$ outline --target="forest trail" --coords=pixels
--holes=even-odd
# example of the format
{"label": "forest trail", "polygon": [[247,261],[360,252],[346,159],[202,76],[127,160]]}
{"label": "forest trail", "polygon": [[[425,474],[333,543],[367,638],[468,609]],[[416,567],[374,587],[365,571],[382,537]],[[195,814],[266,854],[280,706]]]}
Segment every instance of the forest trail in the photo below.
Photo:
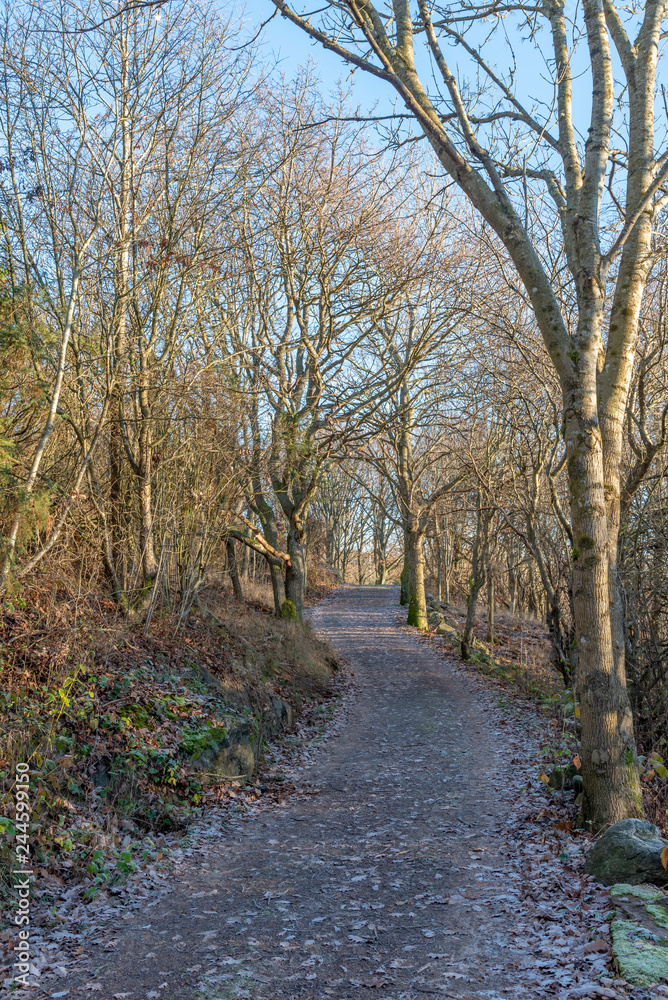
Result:
{"label": "forest trail", "polygon": [[170,894],[150,897],[107,932],[113,954],[87,946],[88,973],[68,979],[69,995],[177,1000],[312,998],[410,1000],[429,994],[462,998],[500,998],[527,991],[528,948],[513,926],[520,916],[519,863],[508,849],[507,736],[499,726],[493,702],[476,683],[395,624],[397,587],[345,587],[312,614],[313,627],[353,666],[356,692],[347,709],[347,718],[303,777],[317,793],[262,810],[178,865],[169,880]]}

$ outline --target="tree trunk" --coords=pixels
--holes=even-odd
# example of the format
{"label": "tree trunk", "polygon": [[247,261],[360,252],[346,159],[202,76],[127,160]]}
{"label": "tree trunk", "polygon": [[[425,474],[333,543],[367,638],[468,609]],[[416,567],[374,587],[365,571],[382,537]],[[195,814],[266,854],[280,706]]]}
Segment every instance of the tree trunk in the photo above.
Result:
{"label": "tree trunk", "polygon": [[110,466],[110,512],[109,525],[110,545],[107,551],[110,562],[109,570],[113,585],[123,606],[127,606],[128,575],[125,542],[125,509],[123,483],[124,452],[122,426],[123,406],[123,378],[125,363],[130,257],[130,167],[131,139],[128,121],[128,67],[127,37],[121,32],[122,59],[121,82],[122,158],[119,191],[118,235],[120,252],[113,256],[114,299],[112,316],[114,385],[112,392],[109,456]]}
{"label": "tree trunk", "polygon": [[417,627],[424,630],[428,627],[424,581],[424,535],[419,529],[409,528],[406,533],[407,547],[406,553],[408,566],[407,581],[408,613],[407,624]]}
{"label": "tree trunk", "polygon": [[548,600],[547,623],[551,646],[552,660],[554,667],[560,674],[567,689],[571,687],[573,677],[572,662],[573,651],[570,649],[574,636],[565,631],[562,618],[559,595],[559,590],[555,588],[552,593],[551,601]]}
{"label": "tree trunk", "polygon": [[[256,555],[260,553],[265,561],[269,573],[272,586],[275,613],[277,617],[281,616],[283,604],[285,600],[285,589],[283,573],[283,560],[273,554],[255,541],[251,541],[248,536],[232,531],[229,542],[242,541],[244,554],[248,553],[249,557],[248,564],[251,556],[253,568],[252,581],[256,582]],[[227,560],[228,568],[232,565],[229,549],[226,549],[228,556]],[[243,591],[243,574],[239,580],[240,587],[239,594]]]}
{"label": "tree trunk", "polygon": [[243,593],[239,576],[236,555],[236,545],[233,539],[228,539],[226,545],[226,550],[228,569],[232,582],[234,598],[241,603],[243,603]]}
{"label": "tree trunk", "polygon": [[444,544],[444,601],[445,605],[450,605],[450,575],[452,567],[452,544],[446,527],[443,538]]}
{"label": "tree trunk", "polygon": [[467,600],[467,614],[461,642],[461,655],[463,660],[468,660],[470,656],[470,648],[479,594],[485,580],[484,568],[486,561],[488,541],[488,519],[483,516],[481,509],[481,499],[478,495],[478,506],[476,524],[476,531],[472,556],[472,563],[469,594]]}
{"label": "tree trunk", "polygon": [[404,530],[403,565],[402,571],[400,577],[400,606],[406,606],[409,602],[409,567],[408,544],[408,535],[406,530]]}
{"label": "tree trunk", "polygon": [[[275,512],[260,493],[257,510],[265,538],[276,550],[279,546],[279,532]],[[269,568],[276,615],[280,617],[283,605],[286,599],[284,568],[282,563],[272,558],[267,559]]]}
{"label": "tree trunk", "polygon": [[110,429],[109,456],[109,506],[110,510],[109,525],[110,544],[108,552],[110,563],[109,572],[113,585],[114,578],[119,588],[118,598],[123,604],[127,587],[127,563],[124,542],[124,523],[123,463],[124,458],[120,417],[120,389],[115,387],[113,392],[112,411],[112,419]]}
{"label": "tree trunk", "polygon": [[250,550],[248,546],[244,546],[241,563],[240,575],[245,584],[250,580]]}
{"label": "tree trunk", "polygon": [[334,534],[333,516],[328,514],[326,518],[325,529],[325,560],[326,564],[330,569],[334,570],[338,569],[338,562],[336,556],[336,550]]}
{"label": "tree trunk", "polygon": [[488,562],[487,571],[487,633],[486,640],[490,645],[494,645],[495,611],[495,585],[494,576],[491,564]]}
{"label": "tree trunk", "polygon": [[[544,618],[543,611],[543,595],[545,590],[540,572],[540,567],[534,553],[534,558],[529,559],[529,609],[536,618],[540,620]],[[538,579],[536,572],[538,567]]]}
{"label": "tree trunk", "polygon": [[435,538],[437,562],[437,598],[440,604],[442,600],[442,557],[440,531],[440,522],[437,514],[435,517]]}
{"label": "tree trunk", "polygon": [[484,582],[484,576],[479,576],[471,586],[469,594],[467,598],[467,613],[464,630],[461,642],[461,656],[463,660],[470,660],[470,648],[472,640],[472,633],[475,622],[475,618],[479,594]]}
{"label": "tree trunk", "polygon": [[275,561],[267,560],[270,574],[274,602],[275,614],[280,617],[284,601],[286,600],[286,595],[285,584],[282,565]]}
{"label": "tree trunk", "polygon": [[303,620],[305,581],[305,535],[303,529],[291,523],[287,535],[287,549],[291,564],[286,568],[286,598],[294,603],[297,613],[298,620]]}
{"label": "tree trunk", "polygon": [[139,475],[140,527],[140,546],[142,563],[143,585],[145,591],[151,588],[155,580],[157,572],[157,561],[155,553],[152,495],[152,473],[151,446],[148,421],[142,433]]}
{"label": "tree trunk", "polygon": [[617,539],[614,524],[608,524],[602,441],[596,410],[596,357],[587,359],[589,372],[583,374],[583,389],[566,400],[565,438],[567,452],[573,538],[573,597],[578,664],[575,684],[581,711],[583,777],[583,817],[595,832],[628,816],[643,816],[630,702],[623,673],[617,672],[624,652],[614,648],[610,588],[610,552]]}
{"label": "tree trunk", "polygon": [[387,544],[384,521],[382,518],[375,526],[374,535],[374,560],[376,580],[376,585],[385,585],[387,576]]}

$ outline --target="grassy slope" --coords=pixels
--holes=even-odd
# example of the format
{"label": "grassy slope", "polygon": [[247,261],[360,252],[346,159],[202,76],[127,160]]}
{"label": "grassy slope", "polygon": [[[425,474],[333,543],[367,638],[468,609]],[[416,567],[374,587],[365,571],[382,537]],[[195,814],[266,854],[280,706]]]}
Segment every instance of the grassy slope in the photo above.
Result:
{"label": "grassy slope", "polygon": [[[330,697],[336,664],[325,645],[314,638],[307,627],[276,619],[264,609],[239,606],[215,589],[203,594],[201,605],[181,624],[170,614],[154,618],[148,631],[119,617],[112,605],[95,598],[86,604],[36,589],[6,613],[0,634],[0,770],[4,784],[0,815],[6,818],[0,849],[0,861],[6,885],[13,843],[11,782],[16,761],[30,761],[33,854],[37,866],[68,881],[88,881],[93,894],[97,885],[120,878],[135,865],[128,841],[158,852],[161,832],[182,828],[227,786],[236,795],[230,781],[207,782],[190,760],[220,728],[221,713],[232,712],[250,727],[252,747],[257,757],[272,731],[271,697],[279,697],[296,709]],[[261,794],[263,788],[251,777],[245,794]]]}

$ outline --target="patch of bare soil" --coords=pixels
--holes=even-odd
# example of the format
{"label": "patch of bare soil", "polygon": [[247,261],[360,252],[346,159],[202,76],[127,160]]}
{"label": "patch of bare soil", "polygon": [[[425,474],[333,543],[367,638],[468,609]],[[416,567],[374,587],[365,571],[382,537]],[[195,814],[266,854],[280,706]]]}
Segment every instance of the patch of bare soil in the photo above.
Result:
{"label": "patch of bare soil", "polygon": [[66,955],[68,935],[76,935],[76,946],[60,978],[44,976],[38,996],[163,1000],[212,1000],[300,998],[415,1000],[427,995],[461,998],[498,998],[655,997],[667,995],[663,988],[630,991],[609,967],[608,893],[581,873],[584,841],[563,828],[538,777],[544,723],[527,706],[499,705],[499,694],[483,680],[463,671],[451,654],[417,641],[412,631],[395,625],[396,587],[345,587],[311,614],[312,625],[352,665],[356,691],[347,698],[322,747],[311,741],[299,758],[278,755],[272,765],[297,791],[273,805],[253,804],[246,813],[209,818],[191,833],[189,845],[129,884],[134,897],[115,907],[110,900],[73,912],[53,938]]}

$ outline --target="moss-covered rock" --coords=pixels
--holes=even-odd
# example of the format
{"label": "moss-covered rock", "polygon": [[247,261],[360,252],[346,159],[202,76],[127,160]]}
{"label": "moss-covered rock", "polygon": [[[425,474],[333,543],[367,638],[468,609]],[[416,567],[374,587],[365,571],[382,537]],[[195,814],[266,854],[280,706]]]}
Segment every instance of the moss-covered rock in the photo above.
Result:
{"label": "moss-covered rock", "polygon": [[208,719],[203,719],[191,724],[184,726],[181,736],[180,748],[191,757],[196,757],[226,738],[226,727],[215,723]]}
{"label": "moss-covered rock", "polygon": [[626,819],[612,825],[594,845],[587,856],[585,870],[603,884],[610,885],[621,883],[636,885],[647,883],[662,885],[668,884],[668,874],[661,862],[661,852],[668,843],[662,839],[658,828],[649,822],[637,819]]}
{"label": "moss-covered rock", "polygon": [[202,726],[199,730],[191,731],[182,740],[180,749],[188,755],[190,768],[200,775],[203,783],[213,783],[222,777],[251,777],[255,766],[255,756],[252,746],[251,722],[232,716],[226,716],[218,719],[224,724]]}
{"label": "moss-covered rock", "polygon": [[613,954],[621,975],[632,985],[645,986],[668,983],[668,896],[653,886],[644,885],[616,884],[611,891],[611,898],[615,911],[615,918],[611,923]]}

